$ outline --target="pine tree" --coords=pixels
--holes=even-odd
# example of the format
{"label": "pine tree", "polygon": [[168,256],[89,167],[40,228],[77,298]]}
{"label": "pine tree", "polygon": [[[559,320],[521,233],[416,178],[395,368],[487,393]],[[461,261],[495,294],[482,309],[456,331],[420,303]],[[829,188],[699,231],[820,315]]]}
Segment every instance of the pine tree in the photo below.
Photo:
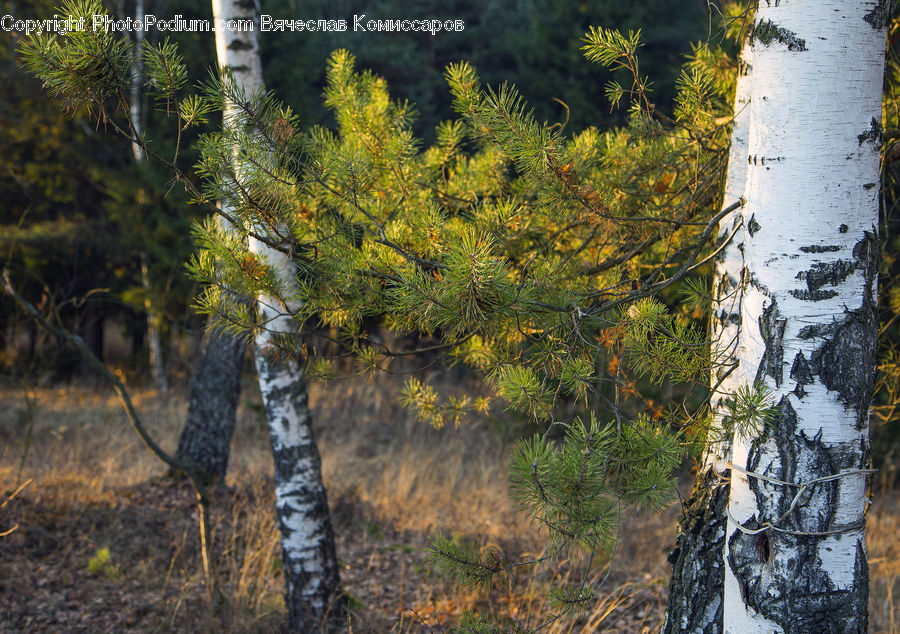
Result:
{"label": "pine tree", "polygon": [[[457,359],[484,372],[502,400],[537,421],[551,423],[556,406],[568,397],[609,403],[614,420],[555,422],[545,435],[522,444],[512,469],[513,494],[551,536],[551,556],[582,547],[593,551],[611,546],[623,504],[658,509],[672,491],[668,476],[686,454],[685,437],[651,417],[627,415],[619,405],[621,393],[631,387],[623,369],[613,371],[614,389],[604,394],[601,372],[615,348],[614,365],[624,368],[623,355],[638,374],[686,381],[711,367],[702,331],[652,298],[703,264],[700,254],[720,220],[740,206],[739,200],[713,214],[727,134],[715,121],[728,108],[724,90],[709,74],[719,56],[703,49],[680,79],[682,89],[677,116],[664,123],[651,104],[635,58],[639,35],[595,30],[588,41],[588,53],[605,64],[631,71],[632,86],[610,85],[610,97],[633,101],[630,129],[602,135],[592,129],[570,141],[552,127],[537,123],[513,87],[482,90],[474,70],[465,63],[448,68],[447,76],[462,120],[440,125],[435,145],[421,152],[410,132],[411,107],[390,100],[383,79],[354,69],[352,55],[341,50],[331,57],[325,96],[339,123],[336,134],[318,128],[304,135],[291,112],[265,96],[250,106],[257,134],[227,132],[205,138],[201,168],[208,198],[232,195],[238,215],[262,239],[274,244],[289,229],[303,304],[298,307],[298,322],[315,316],[326,326],[343,329],[343,342],[364,369],[378,370],[396,353],[368,335],[363,328],[373,317],[394,330],[431,334]],[[232,262],[230,282],[257,293],[280,290],[271,266],[208,222],[197,236],[204,250],[192,265],[196,274],[211,286],[204,299],[207,311],[231,329],[249,323],[217,288],[212,261]],[[439,538],[434,545],[435,562],[462,582],[484,586],[495,575],[524,567],[469,543]],[[439,426],[486,405],[460,396],[441,401],[429,387],[411,379],[402,396],[425,420]],[[554,599],[562,612],[591,605],[597,571],[588,571],[585,584],[557,592]],[[315,354],[317,347],[282,339],[283,354]],[[240,176],[228,166],[227,158],[238,146],[246,157]],[[327,361],[319,358],[309,369],[328,374]],[[678,164],[691,159],[697,171],[679,171]],[[550,432],[563,430],[560,448]],[[467,140],[477,147],[473,154],[463,149]]]}

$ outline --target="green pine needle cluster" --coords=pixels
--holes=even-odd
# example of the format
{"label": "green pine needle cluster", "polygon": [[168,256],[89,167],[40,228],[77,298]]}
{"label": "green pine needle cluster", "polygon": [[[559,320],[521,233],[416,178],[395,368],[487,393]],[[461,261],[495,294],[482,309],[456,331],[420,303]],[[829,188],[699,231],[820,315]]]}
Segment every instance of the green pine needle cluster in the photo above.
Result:
{"label": "green pine needle cluster", "polygon": [[483,397],[472,399],[466,395],[456,396],[451,395],[443,399],[439,396],[432,386],[414,378],[410,378],[401,390],[400,399],[401,404],[415,412],[416,420],[428,424],[437,429],[441,428],[448,423],[456,427],[477,412],[483,413],[489,410],[490,404],[489,400]]}
{"label": "green pine needle cluster", "polygon": [[501,623],[498,623],[483,615],[476,614],[471,612],[465,612],[460,617],[457,623],[449,630],[450,634],[518,634],[527,631],[522,629],[508,619]]}
{"label": "green pine needle cluster", "polygon": [[432,538],[428,558],[429,563],[446,575],[462,585],[476,589],[488,589],[492,584],[497,574],[510,569],[511,563],[505,560],[500,550],[495,546],[482,546],[472,540],[438,535]]}
{"label": "green pine needle cluster", "polygon": [[82,19],[86,28],[82,30],[74,29],[60,36],[49,31],[30,35],[19,48],[26,69],[41,79],[51,94],[58,98],[70,109],[82,107],[103,111],[108,99],[117,97],[122,86],[130,82],[134,60],[134,53],[128,40],[103,29],[93,29],[93,16],[105,14],[101,2],[97,0],[69,0],[60,7],[59,13],[77,21]]}
{"label": "green pine needle cluster", "polygon": [[611,424],[602,426],[593,418],[588,425],[577,419],[567,426],[564,438],[559,443],[540,436],[521,442],[509,468],[511,494],[527,514],[546,527],[553,552],[564,552],[577,545],[594,552],[609,548],[614,541],[622,505],[659,510],[665,507],[673,491],[671,475],[684,458],[685,452],[680,436],[661,426],[642,418],[623,425]]}
{"label": "green pine needle cluster", "polygon": [[552,589],[549,597],[549,601],[552,608],[562,614],[588,610],[599,601],[599,593],[594,587],[582,584],[570,584]]}
{"label": "green pine needle cluster", "polygon": [[709,368],[709,346],[703,332],[683,316],[670,313],[664,304],[653,298],[645,298],[631,305],[624,314],[622,324],[626,332],[625,338],[626,354],[630,365],[639,376],[649,376],[653,381],[658,383],[667,378],[677,382],[688,382],[695,378],[700,372]]}
{"label": "green pine needle cluster", "polygon": [[760,437],[765,437],[770,433],[780,417],[780,410],[769,391],[762,382],[749,386],[740,386],[735,393],[728,396],[725,401],[725,406],[727,413],[722,422],[722,426],[726,435],[738,434],[747,438]]}

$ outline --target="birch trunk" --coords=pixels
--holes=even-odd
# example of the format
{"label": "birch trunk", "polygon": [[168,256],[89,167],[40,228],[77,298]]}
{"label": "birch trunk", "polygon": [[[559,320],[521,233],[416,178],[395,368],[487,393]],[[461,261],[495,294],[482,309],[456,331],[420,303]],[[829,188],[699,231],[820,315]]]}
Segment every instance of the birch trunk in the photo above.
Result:
{"label": "birch trunk", "polygon": [[[152,299],[152,289],[146,252],[140,255],[141,265],[141,282],[145,293],[144,306],[146,315],[147,335],[149,354],[149,363],[154,384],[161,395],[165,397],[168,393],[168,380],[163,355],[160,329],[161,318]],[[135,56],[131,90],[130,121],[135,135],[140,138],[142,134],[142,118],[141,85],[143,80],[142,65],[140,54],[144,36],[143,30],[135,30]],[[132,141],[132,151],[136,163],[140,163],[145,159],[141,146],[137,141]],[[144,0],[136,0],[135,9],[135,19],[143,21],[144,7]]]}
{"label": "birch trunk", "polygon": [[169,387],[163,352],[161,333],[161,327],[162,319],[152,299],[152,285],[150,279],[148,257],[146,253],[141,253],[140,257],[141,267],[141,280],[145,295],[144,300],[144,307],[146,315],[147,333],[149,356],[149,363],[154,384],[162,397],[167,396]]}
{"label": "birch trunk", "polygon": [[[738,376],[734,370],[740,322],[740,281],[743,264],[743,238],[741,210],[737,209],[720,221],[717,243],[725,245],[715,261],[710,322],[711,358],[712,362],[710,407],[712,418],[708,449],[693,492],[685,504],[679,522],[679,533],[675,549],[668,555],[673,567],[663,633],[700,632],[707,634],[719,634],[722,630],[724,565],[722,554],[725,542],[725,510],[729,493],[725,464],[731,460],[731,441],[724,433],[722,418],[726,411],[724,400],[739,387]],[[743,197],[748,168],[747,157],[750,116],[751,52],[748,40],[739,55],[733,119],[723,206],[729,206]]]}
{"label": "birch trunk", "polygon": [[195,365],[189,388],[189,404],[186,424],[180,436],[176,456],[179,461],[193,465],[207,475],[207,484],[219,484],[224,482],[227,470],[238,402],[241,389],[241,373],[245,347],[244,342],[228,334],[208,330],[204,332],[200,356]]}
{"label": "birch trunk", "polygon": [[[267,354],[275,336],[297,332],[297,323],[290,314],[291,308],[270,297],[259,297],[258,302],[259,333],[255,340],[255,358],[261,392],[269,428],[275,468],[276,505],[282,541],[288,615],[290,631],[305,632],[319,631],[325,621],[341,622],[342,612],[338,598],[339,580],[332,525],[321,475],[321,463],[312,427],[306,387],[300,367],[294,362],[274,362]],[[263,88],[261,67],[255,30],[225,29],[217,28],[216,37],[219,66],[231,68],[235,80],[248,95]],[[294,266],[286,255],[251,238],[248,246],[276,273],[287,297],[293,296],[297,291]],[[213,16],[218,25],[223,20],[249,20],[258,23],[256,3],[245,0],[213,0]],[[226,119],[233,117],[234,113],[226,111]]]}
{"label": "birch trunk", "polygon": [[[132,77],[130,113],[130,120],[136,136],[140,138],[142,133],[141,112],[141,85],[143,80],[141,50],[144,37],[143,29],[135,31],[135,46],[134,73]],[[135,19],[143,23],[144,5],[144,0],[136,0],[135,7]],[[139,143],[134,141],[131,146],[136,163],[142,161],[144,157],[142,149]]]}
{"label": "birch trunk", "polygon": [[725,632],[866,632],[868,580],[864,527],[866,471],[869,464],[868,419],[874,377],[876,334],[877,208],[881,103],[887,3],[856,0],[779,0],[759,3],[753,34],[753,76],[746,197],[742,315],[739,376],[743,384],[763,383],[773,396],[780,416],[770,428],[735,434],[727,537],[724,621]]}

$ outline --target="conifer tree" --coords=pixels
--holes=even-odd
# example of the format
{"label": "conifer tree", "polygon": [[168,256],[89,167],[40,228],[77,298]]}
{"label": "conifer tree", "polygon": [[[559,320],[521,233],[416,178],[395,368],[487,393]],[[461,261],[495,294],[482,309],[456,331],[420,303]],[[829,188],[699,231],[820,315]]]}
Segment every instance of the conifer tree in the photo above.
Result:
{"label": "conifer tree", "polygon": [[[204,138],[201,167],[207,197],[233,196],[236,210],[258,222],[252,229],[271,243],[289,231],[303,305],[296,312],[301,324],[313,317],[344,332],[342,340],[364,369],[378,370],[396,353],[363,330],[372,317],[394,330],[431,333],[454,358],[483,371],[501,399],[537,421],[548,423],[548,433],[523,443],[510,471],[514,497],[549,531],[552,557],[579,547],[593,551],[611,546],[622,506],[659,508],[671,490],[668,475],[686,454],[686,435],[673,432],[670,423],[625,413],[619,402],[627,388],[624,355],[635,374],[686,381],[711,367],[702,331],[652,298],[705,263],[700,254],[721,219],[741,206],[738,200],[713,213],[728,135],[715,120],[729,110],[724,89],[711,72],[722,56],[701,48],[681,78],[677,115],[665,121],[653,107],[635,58],[640,36],[597,29],[588,36],[587,53],[604,64],[628,69],[634,78],[632,86],[610,85],[610,98],[631,100],[631,128],[604,134],[590,130],[571,140],[533,118],[513,87],[481,89],[474,69],[463,63],[446,71],[461,120],[440,125],[435,145],[421,152],[410,132],[411,106],[390,100],[383,79],[355,70],[351,54],[339,50],[330,60],[325,97],[339,124],[336,134],[319,128],[303,135],[292,112],[266,96],[251,105],[257,135],[227,133]],[[196,275],[210,285],[203,302],[224,328],[247,329],[246,318],[222,296],[211,264],[217,260],[232,262],[233,283],[256,292],[279,292],[274,271],[243,246],[208,222],[198,234],[202,254],[192,263]],[[435,562],[458,580],[479,586],[533,562],[511,562],[469,543],[439,538],[434,543]],[[402,395],[422,419],[438,426],[486,405],[461,395],[441,401],[430,387],[412,379]],[[554,421],[557,405],[567,397],[609,404],[611,421]],[[562,612],[590,605],[596,596],[597,571],[588,571],[583,584],[557,590],[553,599]],[[316,346],[281,338],[283,354],[315,354]],[[248,155],[240,176],[229,168],[226,159],[236,146]],[[610,348],[615,352],[611,391],[603,389]],[[311,360],[310,371],[329,374],[327,360]]]}

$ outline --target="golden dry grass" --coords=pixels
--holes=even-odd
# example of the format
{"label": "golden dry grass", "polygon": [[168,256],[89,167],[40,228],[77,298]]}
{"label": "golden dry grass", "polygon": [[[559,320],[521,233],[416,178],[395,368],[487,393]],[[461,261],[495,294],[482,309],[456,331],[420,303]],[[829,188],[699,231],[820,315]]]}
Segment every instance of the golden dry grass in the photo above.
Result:
{"label": "golden dry grass", "polygon": [[[0,541],[0,622],[0,631],[180,631],[221,632],[278,631],[284,614],[268,442],[256,388],[248,380],[242,398],[226,492],[217,497],[212,519],[217,577],[228,601],[216,606],[206,597],[200,566],[193,504],[189,487],[159,478],[165,469],[136,441],[112,393],[99,387],[35,388],[8,384],[0,386],[0,487],[3,501],[22,481],[29,484],[0,513],[0,531],[19,526]],[[461,591],[422,565],[428,536],[438,532],[460,534],[495,544],[512,558],[541,553],[542,536],[515,511],[506,494],[505,465],[510,448],[487,420],[475,421],[465,428],[434,430],[415,423],[395,401],[397,382],[390,378],[373,383],[357,380],[312,385],[310,392],[323,459],[324,476],[336,527],[343,586],[353,601],[352,632],[443,632],[463,609],[488,610],[535,626],[546,615],[545,595],[550,584],[579,570],[565,562],[484,594]],[[595,631],[650,632],[659,629],[669,568],[664,556],[673,541],[676,507],[661,516],[625,517],[603,600],[590,615],[574,621],[561,621],[544,630],[558,634]],[[870,511],[871,632],[896,632],[900,569],[900,506],[888,481]],[[137,388],[132,394],[146,425],[165,447],[174,448],[187,406],[179,394],[164,402],[151,390]],[[110,565],[97,575],[89,572],[88,563],[103,546],[110,549]],[[29,422],[31,442],[22,462]]]}

